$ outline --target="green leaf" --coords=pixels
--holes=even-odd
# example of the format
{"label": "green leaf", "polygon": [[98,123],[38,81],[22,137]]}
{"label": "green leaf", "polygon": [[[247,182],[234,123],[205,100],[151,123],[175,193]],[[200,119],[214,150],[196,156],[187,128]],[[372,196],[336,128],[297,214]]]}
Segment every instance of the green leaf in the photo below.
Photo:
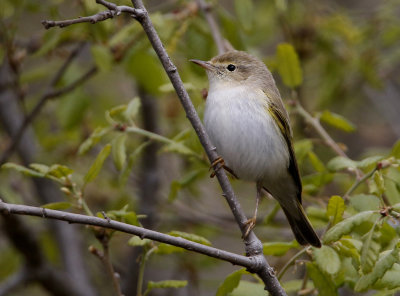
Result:
{"label": "green leaf", "polygon": [[357,167],[360,168],[366,168],[372,165],[376,165],[379,161],[383,159],[385,157],[378,155],[374,156],[368,157],[358,162],[357,163]]}
{"label": "green leaf", "polygon": [[360,194],[352,196],[351,196],[350,200],[350,204],[356,211],[361,212],[371,210],[378,210],[380,207],[380,201],[378,197],[374,195]]}
{"label": "green leaf", "polygon": [[239,284],[238,285],[234,291],[226,295],[233,296],[264,296],[268,295],[264,288],[265,287],[263,284],[257,283],[252,282],[244,280],[240,280]]}
{"label": "green leaf", "polygon": [[369,188],[369,192],[376,195],[381,196],[385,191],[385,184],[383,176],[381,171],[375,171],[369,183],[368,182]]}
{"label": "green leaf", "polygon": [[350,233],[354,228],[358,226],[364,222],[369,222],[373,223],[380,217],[379,213],[372,211],[366,211],[357,214],[346,219],[340,222],[328,230],[324,236],[323,240],[324,244],[327,244],[334,241],[338,241],[342,236]]}
{"label": "green leaf", "polygon": [[323,245],[321,248],[313,248],[313,252],[315,261],[320,270],[329,274],[334,275],[340,270],[341,262],[339,256],[336,251],[332,248],[328,246]]}
{"label": "green leaf", "polygon": [[399,243],[397,243],[394,249],[390,252],[388,252],[379,259],[375,265],[375,266],[371,272],[361,277],[355,286],[355,291],[359,292],[367,290],[370,287],[376,282],[383,277],[386,272],[387,271],[392,268],[393,264],[397,263],[399,260]]}
{"label": "green leaf", "polygon": [[358,264],[360,261],[360,253],[359,253],[362,247],[362,242],[357,240],[346,238],[341,238],[336,245],[336,246],[339,250],[340,254],[351,258],[356,260]]}
{"label": "green leaf", "polygon": [[6,163],[2,165],[3,170],[4,169],[13,169],[25,175],[32,177],[36,177],[41,178],[45,176],[44,174],[36,171],[14,163]]}
{"label": "green leaf", "polygon": [[94,180],[99,173],[104,163],[104,162],[110,153],[111,149],[111,145],[107,144],[98,154],[96,159],[85,176],[84,177],[84,183],[86,184]]}
{"label": "green leaf", "polygon": [[112,156],[114,164],[118,171],[121,171],[125,163],[126,159],[126,148],[125,144],[126,140],[126,135],[127,134],[123,133],[113,139],[111,143],[112,149]]}
{"label": "green leaf", "polygon": [[51,166],[50,167],[46,175],[54,177],[58,179],[65,178],[69,177],[73,172],[73,170],[63,165],[55,164]]}
{"label": "green leaf", "polygon": [[168,233],[169,235],[177,237],[181,237],[188,240],[199,243],[204,245],[211,246],[211,242],[205,238],[201,236],[194,234],[178,231],[172,231]]}
{"label": "green leaf", "polygon": [[335,195],[330,198],[327,208],[327,215],[331,220],[332,226],[336,224],[342,220],[342,218],[345,208],[345,204],[343,198],[339,196]]}
{"label": "green leaf", "polygon": [[224,296],[228,295],[228,293],[232,292],[239,284],[242,275],[247,273],[245,269],[240,269],[236,271],[227,276],[223,282],[218,288],[216,295],[217,296]]}
{"label": "green leaf", "polygon": [[334,283],[330,277],[320,270],[316,264],[307,261],[306,265],[308,273],[310,277],[313,281],[314,285],[318,290],[319,291],[319,295],[328,296],[337,296],[337,290]]}
{"label": "green leaf", "polygon": [[109,211],[107,212],[107,216],[112,219],[115,220],[125,223],[137,226],[139,226],[138,217],[135,212],[126,210],[128,209],[128,205],[126,205],[120,210],[115,210]]}
{"label": "green leaf", "polygon": [[33,163],[28,166],[30,167],[36,171],[45,175],[49,172],[49,166],[43,164]]}
{"label": "green leaf", "polygon": [[338,114],[336,114],[327,110],[325,110],[320,116],[320,120],[325,123],[331,126],[344,131],[347,132],[352,132],[356,130],[355,125],[342,116]]}
{"label": "green leaf", "polygon": [[130,155],[128,159],[127,165],[123,167],[123,168],[120,174],[120,184],[123,185],[128,181],[128,178],[132,170],[134,164],[137,159],[144,150],[151,142],[149,141],[147,142],[145,142],[138,146]]}
{"label": "green leaf", "polygon": [[128,242],[128,245],[133,246],[144,246],[150,244],[152,241],[149,239],[145,239],[147,238],[141,239],[141,238],[137,236],[134,236],[130,238]]}
{"label": "green leaf", "polygon": [[330,160],[327,165],[328,169],[332,170],[333,171],[338,171],[343,169],[352,168],[365,168],[371,165],[376,163],[384,157],[380,156],[374,156],[366,158],[360,161],[355,161],[347,158],[345,157],[339,156]]}
{"label": "green leaf", "polygon": [[398,140],[393,146],[391,153],[391,155],[395,157],[396,158],[400,159],[400,140]]}
{"label": "green leaf", "polygon": [[344,169],[351,168],[355,168],[357,167],[357,163],[354,161],[345,157],[339,156],[337,156],[329,161],[327,165],[328,169],[332,171],[338,171]]}
{"label": "green leaf", "polygon": [[113,57],[111,54],[109,49],[102,45],[92,45],[91,48],[91,52],[96,65],[101,71],[105,71],[106,72],[111,70],[113,62]]}
{"label": "green leaf", "polygon": [[296,157],[298,162],[301,163],[302,163],[304,159],[308,154],[308,153],[312,151],[313,147],[313,144],[311,140],[307,139],[302,139],[304,140],[296,141],[294,144],[294,148]]}
{"label": "green leaf", "polygon": [[136,117],[138,113],[141,106],[141,102],[139,98],[140,97],[135,97],[135,98],[131,100],[128,104],[126,109],[124,112],[125,117],[129,120],[131,120],[133,121]]}
{"label": "green leaf", "polygon": [[254,20],[254,8],[252,0],[236,0],[234,1],[235,7],[235,11],[238,19],[240,23],[245,31],[249,31],[252,29]]}
{"label": "green leaf", "polygon": [[106,133],[110,131],[110,129],[109,127],[105,128],[103,127],[99,127],[94,130],[94,131],[89,137],[89,138],[84,141],[80,146],[78,152],[79,155],[83,155],[84,154],[88,151],[101,140],[101,139]]}
{"label": "green leaf", "polygon": [[134,50],[131,55],[127,57],[126,62],[124,63],[126,71],[134,77],[139,85],[143,87],[147,92],[154,95],[158,95],[160,93],[159,88],[160,86],[168,81],[166,74],[158,60],[156,55],[150,51],[146,51],[142,50],[140,51]]}
{"label": "green leaf", "polygon": [[298,57],[297,53],[292,45],[287,43],[280,43],[277,48],[277,57],[278,71],[285,85],[291,88],[294,88],[302,84],[302,71]]}
{"label": "green leaf", "polygon": [[287,253],[290,249],[295,248],[296,248],[300,245],[294,240],[291,242],[275,242],[263,243],[263,253],[266,255],[278,256],[282,256]]}
{"label": "green leaf", "polygon": [[64,210],[70,208],[72,206],[71,203],[67,202],[56,202],[52,203],[48,203],[41,206],[43,208],[55,210]]}
{"label": "green leaf", "polygon": [[181,248],[171,245],[163,243],[162,243],[158,245],[156,250],[155,253],[158,254],[164,254],[166,255],[174,253],[181,253],[185,251],[185,249]]}
{"label": "green leaf", "polygon": [[144,295],[148,295],[149,292],[154,289],[159,288],[163,289],[168,288],[181,288],[186,286],[187,285],[187,281],[185,280],[164,280],[166,281],[161,281],[157,282],[151,281],[148,282],[146,290],[144,294]]}
{"label": "green leaf", "polygon": [[314,152],[310,151],[308,154],[308,157],[314,169],[318,172],[322,172],[326,171],[325,165],[323,163]]}
{"label": "green leaf", "polygon": [[379,256],[379,252],[381,248],[379,239],[380,235],[379,230],[377,226],[379,221],[376,221],[370,231],[366,234],[361,250],[361,269],[364,274],[371,272]]}

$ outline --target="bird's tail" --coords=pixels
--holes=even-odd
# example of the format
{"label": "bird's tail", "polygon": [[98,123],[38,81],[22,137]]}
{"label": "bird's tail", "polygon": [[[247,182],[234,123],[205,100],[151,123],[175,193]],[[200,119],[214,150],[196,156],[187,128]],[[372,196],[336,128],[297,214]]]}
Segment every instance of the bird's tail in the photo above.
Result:
{"label": "bird's tail", "polygon": [[296,201],[293,206],[288,207],[281,204],[283,210],[288,220],[296,239],[301,245],[305,245],[309,244],[315,247],[321,247],[321,243],[319,237],[315,232],[309,220],[308,219],[300,202]]}

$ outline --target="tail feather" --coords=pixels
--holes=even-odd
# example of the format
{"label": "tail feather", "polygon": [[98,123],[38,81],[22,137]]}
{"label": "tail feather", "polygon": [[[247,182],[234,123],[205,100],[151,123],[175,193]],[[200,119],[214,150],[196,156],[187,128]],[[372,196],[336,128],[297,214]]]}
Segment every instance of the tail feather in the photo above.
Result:
{"label": "tail feather", "polygon": [[282,208],[288,220],[296,239],[301,245],[305,245],[309,244],[315,247],[321,247],[321,243],[319,237],[315,232],[311,224],[306,215],[300,202],[296,202],[295,207],[291,207],[290,209],[286,208],[282,205]]}

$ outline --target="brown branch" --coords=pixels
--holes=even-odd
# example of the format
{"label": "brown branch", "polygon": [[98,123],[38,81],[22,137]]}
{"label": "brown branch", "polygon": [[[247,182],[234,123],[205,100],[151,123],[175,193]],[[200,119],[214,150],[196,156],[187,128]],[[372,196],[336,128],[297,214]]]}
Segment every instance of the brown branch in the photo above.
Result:
{"label": "brown branch", "polygon": [[[295,107],[295,111],[301,116],[302,116],[307,123],[311,125],[320,136],[327,146],[328,146],[339,156],[350,159],[347,155],[332,138],[323,127],[320,122],[319,119],[314,117],[303,108],[301,104],[298,100],[294,100],[293,103]],[[349,172],[354,173],[358,179],[362,178],[363,172],[358,169],[349,169]]]}
{"label": "brown branch", "polygon": [[110,10],[100,12],[94,15],[85,17],[81,17],[76,19],[72,19],[60,21],[44,20],[42,21],[42,25],[47,29],[54,27],[58,27],[62,28],[71,25],[79,23],[89,23],[94,24],[100,21],[103,21],[114,17],[115,16],[119,16],[122,12],[130,14],[134,18],[139,17],[143,12],[142,10],[133,8],[128,6],[118,6],[113,3],[108,2],[103,0],[96,0],[96,2],[103,5]]}
{"label": "brown branch", "polygon": [[221,54],[225,52],[229,49],[226,45],[224,39],[221,34],[219,28],[215,19],[212,13],[212,8],[210,4],[208,4],[203,0],[196,0],[197,3],[200,8],[204,14],[205,18],[209,25],[213,38],[218,50],[218,53]]}
{"label": "brown branch", "polygon": [[[109,248],[109,244],[110,234],[104,228],[100,228],[96,227],[94,231],[95,236],[101,244],[104,252],[101,252],[96,248],[92,246],[89,249],[90,252],[98,257],[104,265],[110,276],[117,296],[123,296],[120,285],[119,276],[115,271],[110,259]],[[105,215],[104,211],[103,214],[104,218],[110,223],[111,219]]]}

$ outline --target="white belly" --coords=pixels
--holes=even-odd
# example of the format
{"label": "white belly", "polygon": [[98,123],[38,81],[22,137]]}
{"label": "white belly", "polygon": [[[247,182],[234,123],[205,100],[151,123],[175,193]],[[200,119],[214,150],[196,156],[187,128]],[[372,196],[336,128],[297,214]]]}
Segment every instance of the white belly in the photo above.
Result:
{"label": "white belly", "polygon": [[289,163],[289,157],[287,145],[277,126],[267,111],[266,104],[261,91],[246,92],[241,86],[234,88],[210,91],[206,103],[204,118],[204,122],[206,130],[217,150],[220,155],[224,159],[227,166],[232,169],[239,178],[247,180],[258,181],[265,179],[276,179],[287,174],[287,170]]}

